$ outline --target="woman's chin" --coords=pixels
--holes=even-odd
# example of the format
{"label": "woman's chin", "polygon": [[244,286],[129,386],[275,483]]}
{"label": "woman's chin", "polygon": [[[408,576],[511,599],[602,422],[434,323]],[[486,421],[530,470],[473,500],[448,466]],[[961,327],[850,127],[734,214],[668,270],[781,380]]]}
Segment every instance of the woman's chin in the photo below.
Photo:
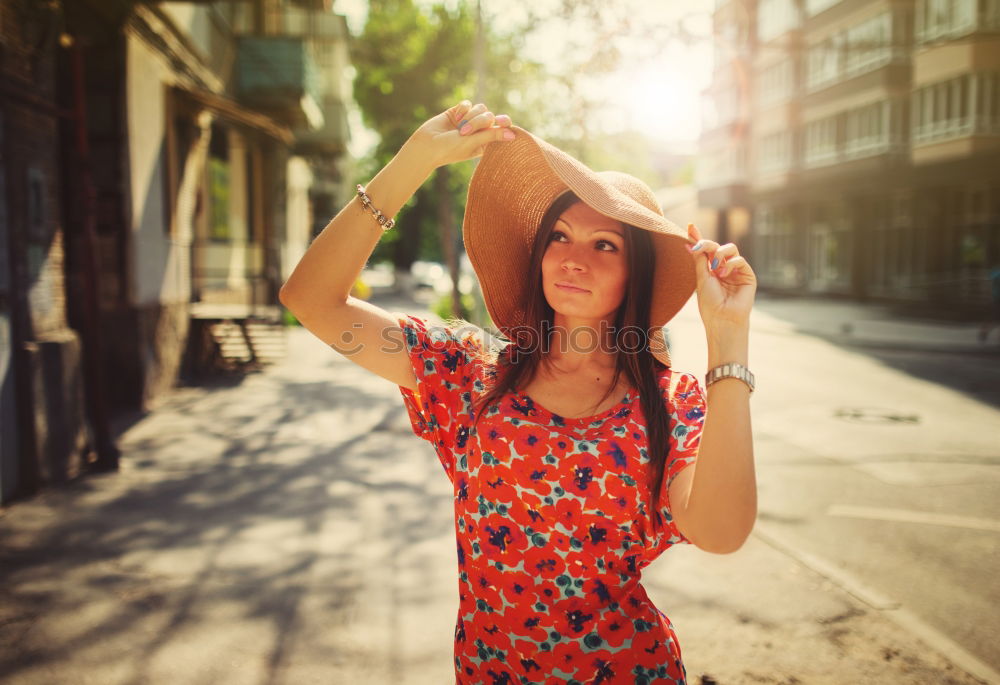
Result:
{"label": "woman's chin", "polygon": [[578,322],[592,322],[595,324],[601,321],[608,321],[613,320],[615,312],[611,311],[604,315],[596,314],[593,307],[573,306],[568,306],[564,304],[557,303],[552,307],[554,314],[554,323],[557,324],[561,321],[571,320]]}

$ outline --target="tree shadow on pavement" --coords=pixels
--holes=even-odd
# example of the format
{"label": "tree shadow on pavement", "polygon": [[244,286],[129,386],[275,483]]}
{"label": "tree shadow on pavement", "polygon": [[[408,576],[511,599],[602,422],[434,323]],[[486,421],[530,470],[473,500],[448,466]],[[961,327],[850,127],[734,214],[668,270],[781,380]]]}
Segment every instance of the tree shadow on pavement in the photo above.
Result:
{"label": "tree shadow on pavement", "polygon": [[[303,375],[259,374],[237,385],[180,389],[154,412],[130,426],[121,437],[124,465],[121,473],[90,477],[47,492],[10,510],[0,521],[0,681],[20,675],[25,682],[79,658],[98,663],[119,682],[140,684],[163,680],[165,650],[174,658],[188,650],[200,673],[225,673],[234,640],[259,640],[242,648],[257,660],[265,652],[263,682],[281,682],[297,642],[325,619],[335,622],[364,609],[374,567],[406,558],[407,572],[428,582],[440,575],[440,561],[414,551],[425,541],[451,534],[451,490],[428,445],[418,449],[394,386],[356,383],[349,364],[341,360],[309,369],[317,380],[302,380]],[[421,594],[387,587],[411,604],[421,602]],[[205,635],[208,625],[236,636]],[[350,377],[350,383],[338,384],[339,375]],[[189,673],[181,663],[173,672]]]}

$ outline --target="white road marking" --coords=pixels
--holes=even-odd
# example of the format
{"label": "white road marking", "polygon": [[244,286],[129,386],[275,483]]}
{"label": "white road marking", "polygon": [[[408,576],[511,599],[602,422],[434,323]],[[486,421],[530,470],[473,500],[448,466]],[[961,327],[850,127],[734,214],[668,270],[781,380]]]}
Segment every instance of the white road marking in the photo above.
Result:
{"label": "white road marking", "polygon": [[936,651],[960,669],[990,685],[1000,685],[1000,673],[939,630],[930,625],[894,600],[863,584],[835,565],[797,547],[773,526],[758,522],[754,526],[753,535],[839,586],[858,599],[879,611],[881,615],[889,619]]}
{"label": "white road marking", "polygon": [[905,486],[927,486],[996,483],[1000,482],[1000,470],[994,464],[896,461],[882,462],[868,460],[860,463],[853,459],[847,462],[855,468],[887,484]]}
{"label": "white road marking", "polygon": [[933,513],[919,511],[885,508],[844,505],[831,505],[827,511],[827,515],[889,521],[947,526],[986,531],[1000,532],[1000,521],[992,519]]}
{"label": "white road marking", "polygon": [[754,527],[753,534],[765,542],[836,584],[859,600],[875,609],[882,610],[899,608],[900,603],[861,583],[835,565],[797,547],[773,526],[758,521]]}

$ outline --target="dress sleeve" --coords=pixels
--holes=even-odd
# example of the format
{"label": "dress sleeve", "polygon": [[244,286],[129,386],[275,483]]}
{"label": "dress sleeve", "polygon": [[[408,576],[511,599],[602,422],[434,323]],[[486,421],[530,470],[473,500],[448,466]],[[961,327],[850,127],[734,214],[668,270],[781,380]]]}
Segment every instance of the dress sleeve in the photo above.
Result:
{"label": "dress sleeve", "polygon": [[[689,373],[668,374],[669,452],[658,514],[661,518],[662,528],[660,544],[661,549],[680,542],[691,543],[689,539],[682,535],[673,520],[670,509],[669,488],[675,477],[685,468],[695,463],[700,442],[706,410],[706,398],[697,377]],[[669,379],[669,375],[676,375],[674,379]]]}
{"label": "dress sleeve", "polygon": [[471,429],[473,386],[478,375],[481,341],[478,331],[471,327],[467,330],[454,328],[411,315],[397,314],[407,352],[417,381],[417,390],[399,386],[414,433],[432,444],[450,480],[454,481],[456,466],[456,454],[463,452]]}

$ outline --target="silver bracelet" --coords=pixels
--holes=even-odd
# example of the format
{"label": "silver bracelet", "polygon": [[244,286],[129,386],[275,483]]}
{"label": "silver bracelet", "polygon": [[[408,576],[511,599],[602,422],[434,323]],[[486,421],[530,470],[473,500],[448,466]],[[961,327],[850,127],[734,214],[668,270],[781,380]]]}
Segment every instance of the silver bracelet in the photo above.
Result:
{"label": "silver bracelet", "polygon": [[730,377],[739,379],[748,385],[751,395],[755,387],[755,378],[748,368],[736,362],[725,363],[710,370],[706,375],[706,388],[721,379]]}
{"label": "silver bracelet", "polygon": [[371,212],[376,220],[382,228],[383,232],[387,231],[393,228],[395,224],[394,219],[387,217],[379,210],[372,205],[371,199],[367,194],[365,187],[360,184],[356,184],[357,194],[360,199],[363,208]]}

